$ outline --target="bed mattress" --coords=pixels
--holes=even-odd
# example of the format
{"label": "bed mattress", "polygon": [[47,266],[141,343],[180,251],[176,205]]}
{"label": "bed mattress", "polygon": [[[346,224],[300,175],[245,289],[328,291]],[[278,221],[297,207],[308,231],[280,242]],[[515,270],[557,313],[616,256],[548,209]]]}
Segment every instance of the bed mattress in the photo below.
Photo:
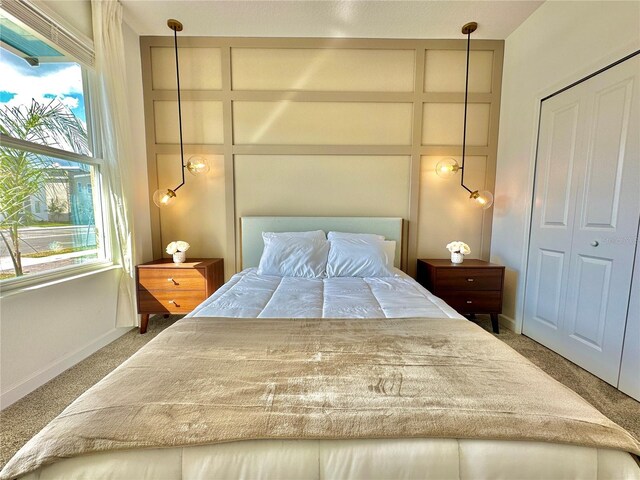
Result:
{"label": "bed mattress", "polygon": [[431,293],[403,272],[397,269],[395,277],[373,278],[340,277],[336,278],[313,278],[285,277],[258,275],[256,268],[249,268],[233,276],[227,283],[195,309],[188,317],[278,318],[410,318],[414,317],[435,318],[462,318],[459,314],[445,302]]}

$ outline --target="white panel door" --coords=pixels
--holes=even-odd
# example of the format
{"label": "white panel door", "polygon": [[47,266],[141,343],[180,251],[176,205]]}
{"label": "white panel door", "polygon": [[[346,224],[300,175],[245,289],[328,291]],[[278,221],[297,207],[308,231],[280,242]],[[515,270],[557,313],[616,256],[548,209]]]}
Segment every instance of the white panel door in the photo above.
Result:
{"label": "white panel door", "polygon": [[526,284],[524,333],[558,352],[561,347],[561,329],[566,301],[575,208],[575,198],[577,190],[574,171],[582,153],[584,129],[579,122],[584,105],[579,92],[572,89],[544,102],[541,114],[536,171],[536,181],[529,254],[528,275]]}
{"label": "white panel door", "polygon": [[524,333],[558,352],[613,385],[617,386],[633,270],[633,259],[640,215],[640,59],[635,57],[543,102],[539,135],[535,193],[525,300]]}

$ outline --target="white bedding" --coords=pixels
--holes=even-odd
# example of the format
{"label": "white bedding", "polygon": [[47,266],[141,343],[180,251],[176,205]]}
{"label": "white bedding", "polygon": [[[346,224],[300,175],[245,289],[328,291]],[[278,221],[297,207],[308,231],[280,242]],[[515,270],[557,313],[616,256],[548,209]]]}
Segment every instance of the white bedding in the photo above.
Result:
{"label": "white bedding", "polygon": [[369,278],[343,277],[331,278],[315,278],[285,277],[258,275],[255,268],[249,268],[233,276],[233,278],[187,316],[195,317],[274,318],[407,318],[416,317],[439,318],[460,318],[460,314],[442,300],[432,294],[403,272],[397,269],[395,277]]}

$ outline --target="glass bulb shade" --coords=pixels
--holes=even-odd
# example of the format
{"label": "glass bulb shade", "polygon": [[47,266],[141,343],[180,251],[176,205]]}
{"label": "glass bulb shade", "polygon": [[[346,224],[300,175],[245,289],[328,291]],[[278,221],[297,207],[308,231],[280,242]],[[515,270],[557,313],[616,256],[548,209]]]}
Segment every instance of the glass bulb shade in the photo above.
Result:
{"label": "glass bulb shade", "polygon": [[207,174],[210,170],[210,164],[207,158],[199,155],[194,156],[190,157],[186,164],[186,167],[189,172],[194,175]]}
{"label": "glass bulb shade", "polygon": [[452,177],[460,168],[459,163],[454,159],[449,157],[443,159],[437,163],[435,171],[439,177],[447,179]]}
{"label": "glass bulb shade", "polygon": [[156,206],[161,207],[165,207],[169,206],[173,204],[176,197],[176,193],[173,190],[165,188],[166,189],[159,189],[154,192],[153,197],[153,201]]}
{"label": "glass bulb shade", "polygon": [[474,202],[475,205],[483,209],[489,209],[493,204],[494,198],[492,193],[486,190],[481,191],[475,191],[470,195],[470,199]]}

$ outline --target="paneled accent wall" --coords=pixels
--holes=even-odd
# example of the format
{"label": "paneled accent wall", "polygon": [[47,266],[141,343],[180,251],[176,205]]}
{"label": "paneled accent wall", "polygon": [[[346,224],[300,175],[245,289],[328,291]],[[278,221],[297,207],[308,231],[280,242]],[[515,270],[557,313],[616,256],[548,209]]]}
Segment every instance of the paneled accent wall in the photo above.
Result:
{"label": "paneled accent wall", "polygon": [[[400,216],[407,220],[402,268],[413,275],[417,257],[447,257],[446,244],[454,239],[468,242],[474,257],[488,259],[492,210],[482,211],[472,206],[458,176],[446,181],[434,175],[435,164],[445,156],[460,159],[462,138],[466,40],[306,39],[179,37],[185,160],[196,154],[207,156],[213,168],[204,178],[188,175],[173,206],[161,211],[152,204],[152,224],[155,257],[160,257],[167,242],[179,239],[191,242],[190,256],[224,256],[227,278],[240,267],[239,218],[248,215]],[[173,37],[142,37],[141,44],[150,190],[174,187],[181,182]],[[473,189],[493,189],[494,185],[503,52],[503,41],[472,41],[465,183]]]}

